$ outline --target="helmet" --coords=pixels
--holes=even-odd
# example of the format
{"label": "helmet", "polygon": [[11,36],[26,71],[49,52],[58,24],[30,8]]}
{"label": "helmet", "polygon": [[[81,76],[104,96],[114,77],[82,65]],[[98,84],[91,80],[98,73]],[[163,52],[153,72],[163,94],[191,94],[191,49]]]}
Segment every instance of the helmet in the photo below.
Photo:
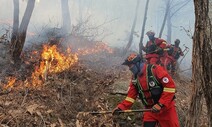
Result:
{"label": "helmet", "polygon": [[180,42],[179,38],[178,40],[177,38],[175,41],[175,44],[179,44]]}
{"label": "helmet", "polygon": [[127,65],[134,64],[141,61],[142,59],[139,55],[135,53],[131,53],[125,60],[122,64],[123,65]]}
{"label": "helmet", "polygon": [[180,41],[181,40],[177,39],[175,41],[175,46],[178,47],[180,43]]}
{"label": "helmet", "polygon": [[147,32],[146,35],[149,36],[155,36],[155,32],[151,30]]}

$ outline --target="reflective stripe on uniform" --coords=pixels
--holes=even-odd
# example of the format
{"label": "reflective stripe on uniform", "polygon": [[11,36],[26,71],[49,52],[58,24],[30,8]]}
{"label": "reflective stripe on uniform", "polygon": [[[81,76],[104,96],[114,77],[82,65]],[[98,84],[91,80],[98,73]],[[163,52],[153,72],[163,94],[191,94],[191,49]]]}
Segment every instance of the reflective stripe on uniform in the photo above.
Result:
{"label": "reflective stripe on uniform", "polygon": [[175,93],[175,88],[170,88],[164,87],[163,91],[166,92]]}
{"label": "reflective stripe on uniform", "polygon": [[130,102],[133,103],[135,102],[135,99],[128,97],[127,96],[125,100]]}

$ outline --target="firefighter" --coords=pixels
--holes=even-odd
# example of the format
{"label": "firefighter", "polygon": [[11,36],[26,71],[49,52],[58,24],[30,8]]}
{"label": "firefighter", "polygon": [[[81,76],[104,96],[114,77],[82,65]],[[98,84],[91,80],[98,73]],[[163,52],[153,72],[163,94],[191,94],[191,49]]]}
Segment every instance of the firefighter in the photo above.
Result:
{"label": "firefighter", "polygon": [[179,46],[180,45],[180,41],[181,40],[177,39],[174,41],[174,45],[170,45],[169,48],[169,50],[167,52],[168,54],[165,61],[165,65],[167,70],[171,70],[171,74],[173,75],[175,74],[177,61],[180,57],[180,56],[184,56],[184,54]]}
{"label": "firefighter", "polygon": [[132,78],[129,87],[128,91],[127,96],[121,103],[117,105],[117,107],[113,109],[113,115],[118,115],[120,110],[126,110],[130,109],[133,104],[138,96],[141,100],[146,109],[152,109],[151,112],[144,112],[143,117],[143,127],[154,127],[159,124],[160,126],[161,127],[179,127],[179,123],[177,113],[175,107],[175,92],[176,90],[175,85],[173,80],[167,72],[160,65],[146,64],[137,54],[133,53],[131,53],[124,62],[123,65],[127,65],[132,73]]}
{"label": "firefighter", "polygon": [[145,57],[147,61],[147,63],[152,64],[160,64],[160,57],[163,56],[163,49],[166,48],[166,41],[162,39],[158,38],[155,37],[155,32],[153,31],[149,31],[145,34],[148,36],[149,40],[146,44],[145,48],[142,44],[142,47],[141,47],[144,52],[146,52],[146,57]]}

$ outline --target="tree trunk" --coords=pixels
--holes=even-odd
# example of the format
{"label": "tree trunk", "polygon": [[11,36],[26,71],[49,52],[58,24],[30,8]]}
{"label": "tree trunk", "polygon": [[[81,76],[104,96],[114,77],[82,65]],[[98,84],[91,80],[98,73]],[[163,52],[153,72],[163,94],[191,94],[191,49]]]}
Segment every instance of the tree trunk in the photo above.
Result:
{"label": "tree trunk", "polygon": [[141,33],[140,41],[139,46],[139,53],[141,57],[142,55],[142,50],[143,42],[145,27],[147,18],[147,14],[148,10],[149,0],[147,0],[146,3],[145,7],[145,11],[144,15],[142,28]]}
{"label": "tree trunk", "polygon": [[169,10],[167,17],[167,42],[171,44],[171,43],[172,39],[171,41],[172,33],[172,28],[171,15]]}
{"label": "tree trunk", "polygon": [[133,41],[133,36],[135,27],[137,20],[137,15],[139,6],[140,0],[137,0],[136,8],[135,13],[133,24],[131,30],[129,39],[128,43],[123,52],[123,55],[125,55],[131,46]]}
{"label": "tree trunk", "polygon": [[14,47],[12,52],[12,56],[14,60],[15,61],[19,61],[20,59],[20,57],[22,50],[23,49],[26,37],[27,28],[32,14],[34,8],[35,2],[35,0],[29,0],[27,4],[27,5],[22,21],[18,32],[18,36],[17,40],[13,43],[12,47]]}
{"label": "tree trunk", "polygon": [[168,13],[170,10],[170,0],[168,0],[167,5],[166,3],[166,8],[164,17],[163,21],[159,35],[159,38],[161,38],[163,32],[166,22],[168,14]]}
{"label": "tree trunk", "polygon": [[12,36],[11,39],[11,45],[14,45],[15,42],[18,37],[17,38],[18,34],[19,22],[19,0],[13,0],[14,5],[13,20]]}
{"label": "tree trunk", "polygon": [[62,18],[63,22],[62,25],[62,29],[64,34],[70,33],[71,29],[71,20],[69,8],[68,0],[61,0],[61,4],[62,14]]}
{"label": "tree trunk", "polygon": [[81,25],[82,21],[82,0],[79,0],[79,22]]}
{"label": "tree trunk", "polygon": [[212,1],[206,0],[194,0],[195,10],[195,17],[196,17],[194,37],[193,45],[192,68],[193,66],[192,72],[193,70],[192,76],[193,84],[195,87],[195,92],[193,96],[192,95],[193,100],[191,102],[190,108],[188,114],[186,122],[186,127],[199,127],[199,121],[198,117],[200,116],[201,109],[200,102],[202,94],[203,92],[205,97],[208,113],[208,127],[212,127],[212,104],[210,100],[211,100],[212,96],[212,62],[212,31],[211,21],[212,15],[211,11],[212,7]]}

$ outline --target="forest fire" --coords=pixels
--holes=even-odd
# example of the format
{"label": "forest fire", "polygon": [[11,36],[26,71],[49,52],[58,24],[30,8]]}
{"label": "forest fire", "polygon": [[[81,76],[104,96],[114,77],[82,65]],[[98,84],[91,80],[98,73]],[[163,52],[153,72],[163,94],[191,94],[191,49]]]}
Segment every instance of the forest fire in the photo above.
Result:
{"label": "forest fire", "polygon": [[59,52],[57,49],[56,45],[51,46],[47,45],[43,45],[43,51],[41,55],[41,63],[40,61],[39,67],[36,67],[34,72],[33,72],[31,77],[33,86],[39,85],[43,82],[39,80],[42,79],[44,82],[47,78],[48,73],[49,74],[62,72],[63,71],[69,68],[75,63],[78,61],[78,57],[76,54],[72,54],[70,48],[66,50],[66,55]]}
{"label": "forest fire", "polygon": [[[67,49],[65,53],[63,53],[59,52],[57,46],[55,45],[46,45],[48,44],[43,45],[42,51],[34,51],[30,52],[29,59],[24,62],[30,64],[30,62],[28,61],[33,60],[31,61],[37,60],[35,61],[40,60],[40,61],[35,67],[34,65],[34,70],[31,75],[32,76],[27,77],[23,84],[25,85],[23,86],[29,87],[34,86],[32,87],[40,86],[48,79],[48,75],[59,73],[68,69],[72,67],[71,66],[78,62],[78,56],[82,55],[86,55],[91,54],[102,52],[104,51],[108,53],[113,53],[113,50],[107,45],[103,43],[99,43],[90,48],[88,48],[78,49],[76,53],[72,53],[70,48]],[[6,87],[4,87],[5,89],[12,88],[17,80],[15,77],[11,77],[6,80],[8,81],[7,85],[3,85]],[[40,59],[33,58],[33,56],[37,56],[38,54],[39,58]]]}
{"label": "forest fire", "polygon": [[[38,65],[34,67],[34,71],[31,76],[27,77],[25,81],[24,82],[24,86],[29,87],[34,86],[39,86],[43,84],[47,79],[47,76],[51,74],[58,73],[70,68],[72,65],[78,62],[78,58],[77,54],[71,53],[71,51],[69,47],[66,52],[64,54],[59,52],[56,46],[56,45],[51,46],[47,45],[43,45],[43,50],[40,55],[40,61]],[[17,80],[15,77],[8,77],[7,80],[8,81],[6,85],[4,85],[4,87],[5,89],[12,88]],[[34,51],[30,53],[35,55],[40,53],[39,52],[39,51]],[[26,63],[29,63],[29,61],[26,61]],[[31,55],[30,57],[32,57]]]}

